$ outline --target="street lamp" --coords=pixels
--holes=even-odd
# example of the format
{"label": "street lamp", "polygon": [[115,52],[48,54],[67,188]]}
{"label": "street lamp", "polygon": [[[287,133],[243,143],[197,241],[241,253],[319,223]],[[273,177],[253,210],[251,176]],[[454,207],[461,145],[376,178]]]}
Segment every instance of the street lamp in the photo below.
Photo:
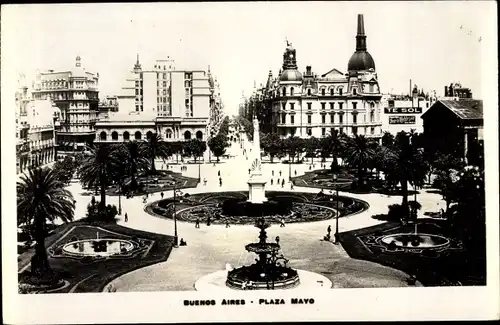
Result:
{"label": "street lamp", "polygon": [[290,182],[292,178],[291,167],[291,160],[289,160],[289,180]]}
{"label": "street lamp", "polygon": [[[178,183],[175,180],[174,182],[174,197],[173,208],[174,226],[174,247],[178,247],[178,234],[177,227],[176,208],[177,190],[176,184]],[[179,194],[181,194],[180,192]]]}
{"label": "street lamp", "polygon": [[338,188],[336,184],[336,183],[338,176],[336,172],[336,170],[333,174],[334,187],[336,192],[336,224],[334,237],[335,239],[334,243],[337,244],[339,244],[339,199]]}
{"label": "street lamp", "polygon": [[201,181],[201,161],[198,165],[198,183],[202,182]]}

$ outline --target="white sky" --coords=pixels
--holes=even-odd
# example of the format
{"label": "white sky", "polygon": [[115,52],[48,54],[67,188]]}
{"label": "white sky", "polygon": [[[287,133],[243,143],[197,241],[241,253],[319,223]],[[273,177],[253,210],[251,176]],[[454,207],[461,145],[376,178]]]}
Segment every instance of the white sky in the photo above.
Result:
{"label": "white sky", "polygon": [[[275,76],[282,65],[282,55],[288,38],[296,49],[299,69],[304,72],[306,65],[312,65],[313,73],[322,74],[334,68],[346,73],[347,63],[355,48],[357,13],[363,13],[368,49],[374,58],[382,92],[408,92],[410,79],[425,91],[435,90],[441,96],[445,85],[458,81],[473,90],[474,97],[481,98],[481,51],[485,51],[491,31],[491,18],[496,12],[494,2],[377,2],[364,2],[186,3],[39,5],[2,6],[2,68],[9,77],[9,88],[3,81],[5,94],[10,96],[19,72],[23,72],[31,81],[37,69],[67,69],[73,66],[76,55],[82,56],[82,64],[87,70],[100,73],[100,96],[118,94],[125,74],[132,67],[139,52],[143,68],[154,65],[154,60],[169,56],[175,60],[177,69],[205,69],[210,65],[221,86],[221,94],[228,114],[236,113],[243,90],[247,96],[251,93],[254,82],[265,83],[270,69]],[[481,35],[484,41],[477,41]]]}

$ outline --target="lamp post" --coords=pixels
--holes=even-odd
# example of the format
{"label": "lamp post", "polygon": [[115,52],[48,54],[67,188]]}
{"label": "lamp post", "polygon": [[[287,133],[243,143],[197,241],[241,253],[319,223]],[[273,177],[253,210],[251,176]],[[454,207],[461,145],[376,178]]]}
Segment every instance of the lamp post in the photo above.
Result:
{"label": "lamp post", "polygon": [[291,167],[291,160],[289,160],[289,180],[290,182],[292,178]]}
{"label": "lamp post", "polygon": [[198,167],[198,183],[202,182],[201,181],[201,162],[199,162]]}
{"label": "lamp post", "polygon": [[334,243],[337,244],[339,244],[339,199],[338,188],[335,183],[336,183],[338,177],[335,171],[333,175],[334,186],[336,193],[336,224],[334,237],[335,239]]}
{"label": "lamp post", "polygon": [[176,208],[176,202],[177,190],[176,183],[174,180],[174,197],[173,208],[174,226],[174,247],[178,247],[178,238],[177,227]]}

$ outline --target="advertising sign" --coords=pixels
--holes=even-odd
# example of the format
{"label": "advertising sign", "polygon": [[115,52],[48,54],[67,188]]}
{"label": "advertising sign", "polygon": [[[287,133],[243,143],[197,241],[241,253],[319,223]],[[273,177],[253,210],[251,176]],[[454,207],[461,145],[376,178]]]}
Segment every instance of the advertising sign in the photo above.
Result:
{"label": "advertising sign", "polygon": [[416,117],[414,116],[392,116],[390,117],[389,118],[389,124],[415,124],[416,122]]}
{"label": "advertising sign", "polygon": [[419,114],[423,112],[422,108],[420,107],[386,107],[385,106],[384,111],[386,114]]}

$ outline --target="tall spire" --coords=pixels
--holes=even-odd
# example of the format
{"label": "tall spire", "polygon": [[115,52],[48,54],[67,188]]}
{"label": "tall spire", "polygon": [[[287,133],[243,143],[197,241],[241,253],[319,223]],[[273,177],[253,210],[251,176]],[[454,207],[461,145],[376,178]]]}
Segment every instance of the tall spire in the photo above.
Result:
{"label": "tall spire", "polygon": [[357,28],[356,45],[356,51],[365,51],[367,50],[366,41],[366,37],[364,27],[364,21],[363,16],[362,14],[358,14]]}
{"label": "tall spire", "polygon": [[139,57],[139,53],[137,53],[136,62],[134,66],[134,70],[141,70],[142,68],[140,64]]}

